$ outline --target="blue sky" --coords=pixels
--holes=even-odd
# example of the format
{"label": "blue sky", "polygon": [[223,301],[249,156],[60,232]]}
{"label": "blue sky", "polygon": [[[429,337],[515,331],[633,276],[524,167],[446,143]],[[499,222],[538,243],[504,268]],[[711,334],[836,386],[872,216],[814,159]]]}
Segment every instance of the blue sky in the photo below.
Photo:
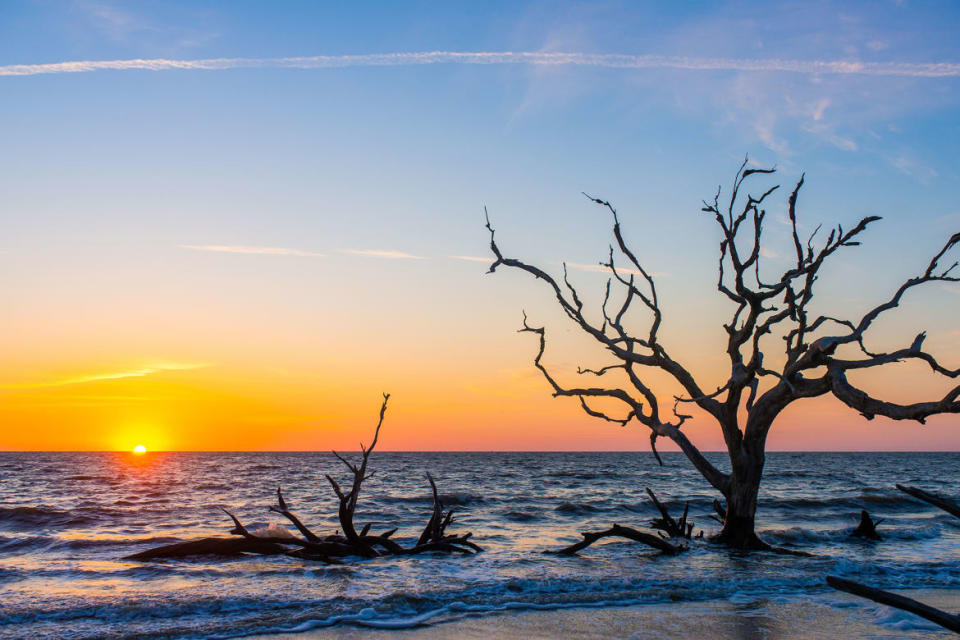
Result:
{"label": "blue sky", "polygon": [[[242,369],[270,354],[279,361],[296,360],[306,344],[343,345],[363,334],[371,354],[390,349],[435,365],[448,356],[465,360],[464,332],[503,357],[471,361],[478,385],[498,386],[498,371],[529,369],[529,345],[513,336],[521,306],[551,312],[537,288],[509,275],[485,279],[483,263],[454,258],[487,256],[482,211],[487,205],[507,251],[556,268],[561,260],[589,266],[604,256],[608,229],[581,190],[612,200],[678,309],[682,331],[697,325],[681,309],[712,295],[716,237],[697,205],[729,180],[746,152],[757,164],[778,165],[782,185],[808,174],[800,209],[808,227],[884,215],[861,252],[838,261],[835,282],[824,284],[824,297],[846,308],[891,290],[960,226],[958,155],[960,144],[960,9],[952,3],[861,3],[500,3],[6,2],[0,5],[0,285],[11,304],[4,341],[14,366],[54,367],[69,377],[97,376],[82,365],[107,347],[120,367],[138,370],[151,358],[193,362],[230,360],[224,354],[257,353],[220,367]],[[929,328],[951,350],[960,294],[940,287],[906,310],[909,327]],[[370,379],[370,391],[393,385],[397,370],[372,356],[369,369],[395,372]],[[789,240],[784,226],[770,223],[771,256]],[[713,298],[704,311],[723,309]]]}

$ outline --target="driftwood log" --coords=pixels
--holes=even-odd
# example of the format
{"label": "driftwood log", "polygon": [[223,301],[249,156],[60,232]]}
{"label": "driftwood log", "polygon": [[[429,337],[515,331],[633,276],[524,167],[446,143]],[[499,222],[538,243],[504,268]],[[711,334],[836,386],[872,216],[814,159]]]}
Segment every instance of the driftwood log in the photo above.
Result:
{"label": "driftwood log", "polygon": [[860,521],[857,527],[851,532],[850,536],[858,537],[870,540],[878,541],[883,538],[876,532],[876,526],[884,519],[873,520],[866,510],[861,510]]}
{"label": "driftwood log", "polygon": [[960,616],[953,615],[907,597],[892,593],[834,576],[826,576],[826,582],[833,588],[889,606],[906,611],[922,617],[954,632],[960,634]]}
{"label": "driftwood log", "polygon": [[[688,503],[679,521],[670,516],[668,510],[657,498],[650,488],[645,489],[662,517],[651,520],[651,527],[658,530],[659,536],[616,524],[608,529],[600,531],[586,531],[581,533],[584,539],[577,543],[552,552],[561,555],[572,555],[605,537],[621,537],[645,544],[669,555],[676,555],[687,549],[686,545],[681,542],[677,543],[671,540],[675,538],[688,539],[692,538],[693,523],[687,521],[688,509]],[[702,530],[698,537],[704,536]]]}
{"label": "driftwood log", "polygon": [[269,528],[265,530],[251,531],[230,511],[222,509],[233,520],[234,528],[229,532],[240,537],[230,538],[208,538],[178,543],[148,550],[127,557],[134,560],[150,560],[162,558],[179,558],[194,555],[235,555],[245,553],[272,555],[278,554],[329,563],[338,564],[341,557],[356,556],[369,558],[387,555],[411,555],[426,552],[443,552],[470,553],[481,551],[480,547],[471,541],[472,533],[448,534],[446,529],[453,521],[453,510],[445,510],[432,475],[428,471],[427,476],[432,491],[433,507],[429,520],[415,543],[406,547],[391,538],[396,528],[377,534],[370,533],[371,524],[366,524],[357,532],[354,522],[362,483],[374,473],[368,470],[370,456],[377,444],[390,396],[385,393],[373,439],[369,447],[361,446],[360,462],[352,462],[334,450],[333,455],[348,468],[352,476],[345,490],[331,474],[326,477],[338,499],[338,517],[341,530],[333,534],[321,536],[310,530],[289,508],[280,488],[277,489],[277,505],[269,507],[270,511],[283,516],[290,521],[299,533],[300,537],[284,529]]}
{"label": "driftwood log", "polygon": [[673,543],[659,536],[615,524],[611,528],[602,531],[590,532],[581,532],[584,540],[554,552],[561,555],[572,555],[589,546],[598,540],[605,537],[621,537],[643,543],[669,555],[677,555],[686,549],[683,545]]}
{"label": "driftwood log", "polygon": [[954,501],[918,488],[897,484],[895,488],[915,498],[928,503],[949,513],[954,516],[960,518],[960,506]]}

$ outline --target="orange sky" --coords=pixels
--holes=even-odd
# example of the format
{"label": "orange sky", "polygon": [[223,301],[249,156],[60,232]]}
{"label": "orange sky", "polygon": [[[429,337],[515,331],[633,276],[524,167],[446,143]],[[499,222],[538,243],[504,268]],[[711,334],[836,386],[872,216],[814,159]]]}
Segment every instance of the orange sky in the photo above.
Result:
{"label": "orange sky", "polygon": [[[393,291],[384,294],[390,313],[380,313],[372,300],[355,302],[352,313],[312,307],[290,308],[300,297],[267,315],[254,300],[222,310],[215,299],[203,307],[176,302],[176,317],[163,309],[175,301],[144,297],[142,305],[118,305],[112,312],[79,306],[80,313],[67,318],[47,316],[47,324],[37,323],[37,309],[21,308],[21,324],[1,338],[7,358],[0,369],[0,448],[14,450],[128,450],[140,443],[152,450],[352,450],[369,437],[383,390],[393,394],[381,446],[385,450],[643,450],[648,437],[638,425],[622,428],[583,416],[575,400],[553,398],[531,362],[536,347],[531,335],[516,333],[521,308],[549,325],[547,361],[567,380],[575,377],[575,363],[598,364],[595,351],[556,313],[542,289],[520,277],[482,276],[484,264],[465,263],[454,278],[428,277],[430,271],[406,264],[398,266]],[[792,450],[954,450],[960,443],[957,416],[933,417],[927,426],[876,419],[870,423],[831,399],[818,399],[791,406],[774,429],[769,448]],[[717,325],[704,316],[724,309],[712,296],[704,299],[702,316],[697,302],[668,310],[664,339],[710,388],[721,381],[725,365]],[[913,365],[898,365],[868,381],[871,389],[906,402],[944,393],[950,381],[939,380]],[[454,296],[469,284],[476,289],[464,305],[391,306],[392,299],[423,297],[423,282],[428,280],[436,297]],[[706,450],[723,446],[717,429],[701,415],[686,427],[691,438]],[[927,346],[947,359],[959,357],[955,332],[932,330]],[[894,341],[909,323],[892,323],[878,332]],[[600,281],[594,273],[577,276],[586,288]],[[659,382],[664,398],[677,390]]]}

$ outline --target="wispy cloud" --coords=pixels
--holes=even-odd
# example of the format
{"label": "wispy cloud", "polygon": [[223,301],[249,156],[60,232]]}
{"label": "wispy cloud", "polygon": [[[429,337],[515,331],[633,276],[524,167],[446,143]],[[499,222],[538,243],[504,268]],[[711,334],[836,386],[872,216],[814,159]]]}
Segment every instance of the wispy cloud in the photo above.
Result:
{"label": "wispy cloud", "polygon": [[164,372],[189,370],[210,367],[209,363],[168,363],[155,364],[147,367],[116,372],[110,372],[76,376],[40,382],[0,385],[1,389],[30,389],[55,387],[121,379],[143,377]]}
{"label": "wispy cloud", "polygon": [[[611,274],[610,268],[600,264],[587,264],[566,262],[567,267],[587,272],[591,272]],[[615,263],[617,273],[631,275],[641,275],[640,271],[635,269],[629,268]],[[666,275],[666,273],[660,272],[648,272],[653,277]]]}
{"label": "wispy cloud", "polygon": [[495,258],[491,257],[467,256],[461,255],[452,255],[448,258],[459,260],[476,262],[489,263],[493,263],[495,260]]}
{"label": "wispy cloud", "polygon": [[46,74],[75,73],[109,70],[217,70],[247,68],[297,68],[301,69],[427,65],[434,64],[583,66],[622,69],[670,69],[704,71],[780,72],[821,75],[825,74],[924,77],[960,77],[960,63],[950,62],[917,63],[832,60],[705,58],[681,56],[532,52],[468,52],[432,51],[420,52],[326,56],[255,58],[217,58],[188,60],[166,59],[89,60],[0,66],[0,76],[24,76]]}
{"label": "wispy cloud", "polygon": [[178,245],[179,248],[200,251],[233,253],[240,254],[263,255],[277,255],[307,257],[325,257],[322,253],[311,252],[292,248],[272,247],[238,246],[230,245]]}
{"label": "wispy cloud", "polygon": [[423,259],[423,257],[401,251],[391,250],[371,250],[349,249],[343,249],[341,253],[360,256],[381,258],[390,259]]}

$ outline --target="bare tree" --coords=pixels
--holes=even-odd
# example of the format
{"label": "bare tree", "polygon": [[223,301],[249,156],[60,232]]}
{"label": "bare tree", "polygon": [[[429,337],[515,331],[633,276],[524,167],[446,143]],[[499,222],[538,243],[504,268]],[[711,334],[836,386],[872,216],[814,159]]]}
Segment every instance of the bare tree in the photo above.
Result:
{"label": "bare tree", "polygon": [[[613,215],[613,240],[604,266],[609,273],[598,320],[587,318],[581,296],[568,277],[566,263],[560,283],[542,269],[502,255],[488,216],[487,225],[495,258],[489,273],[502,266],[524,270],[550,287],[563,313],[613,357],[613,364],[593,369],[579,368],[577,374],[607,380],[619,374],[619,382],[608,386],[566,385],[542,364],[546,343],[546,329],[530,325],[525,313],[521,331],[538,335],[540,345],[534,362],[557,396],[577,398],[587,415],[623,425],[636,421],[649,429],[652,451],[662,465],[655,445],[660,436],[673,440],[704,478],[726,498],[723,528],[715,540],[737,548],[768,549],[755,533],[757,498],[764,466],[766,440],[772,426],[785,407],[801,399],[832,395],[870,420],[875,416],[923,422],[929,415],[960,412],[960,385],[938,400],[906,404],[883,401],[852,385],[847,374],[906,360],[923,361],[936,373],[956,379],[960,369],[948,370],[923,349],[925,334],[920,332],[907,347],[888,352],[872,352],[865,346],[864,335],[881,315],[898,306],[909,289],[932,282],[957,282],[956,262],[945,268],[938,263],[960,242],[960,233],[953,234],[919,274],[906,280],[889,298],[853,320],[811,312],[815,284],[826,261],[840,250],[860,244],[859,235],[880,217],[865,217],[849,231],[837,226],[820,242],[816,231],[803,241],[798,230],[796,204],[804,179],[800,179],[786,201],[795,256],[777,279],[765,280],[760,269],[765,200],[779,187],[775,185],[756,197],[746,194],[745,184],[751,176],[775,173],[775,169],[747,168],[746,158],[735,176],[729,197],[721,204],[721,189],[701,210],[714,218],[720,230],[718,291],[733,305],[732,317],[724,325],[730,377],[714,391],[707,391],[659,339],[663,315],[654,278],[624,239],[616,210],[609,202],[583,194]],[[679,409],[689,402],[713,418],[722,432],[731,464],[729,474],[714,466],[686,436],[682,428],[690,417]],[[653,388],[650,372],[665,372],[684,392],[673,398],[671,415],[664,415],[662,398]],[[641,331],[627,325],[636,306],[648,317]],[[783,352],[769,340],[782,337]],[[608,406],[620,405],[625,413],[616,415]]]}

